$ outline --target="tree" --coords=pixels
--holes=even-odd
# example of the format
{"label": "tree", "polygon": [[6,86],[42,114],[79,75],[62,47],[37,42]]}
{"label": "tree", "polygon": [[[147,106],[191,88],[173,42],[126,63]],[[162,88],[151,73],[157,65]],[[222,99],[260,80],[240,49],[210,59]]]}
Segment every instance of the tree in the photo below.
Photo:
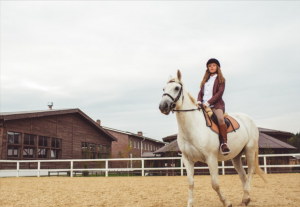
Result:
{"label": "tree", "polygon": [[300,153],[300,132],[297,133],[292,136],[292,137],[287,140],[287,143],[297,148],[297,149],[292,150],[288,150],[288,152],[293,153]]}

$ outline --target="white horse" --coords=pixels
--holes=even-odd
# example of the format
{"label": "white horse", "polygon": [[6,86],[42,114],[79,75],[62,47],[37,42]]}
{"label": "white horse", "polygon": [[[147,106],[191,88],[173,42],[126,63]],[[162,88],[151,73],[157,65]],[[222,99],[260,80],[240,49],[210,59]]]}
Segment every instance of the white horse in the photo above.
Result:
{"label": "white horse", "polygon": [[[189,196],[187,207],[193,207],[194,165],[197,161],[205,162],[208,165],[211,177],[212,188],[216,191],[220,199],[224,206],[229,207],[232,205],[221,192],[218,179],[218,161],[223,161],[231,159],[235,168],[239,175],[243,188],[243,193],[241,205],[242,206],[248,205],[250,201],[250,185],[251,179],[255,171],[264,181],[263,173],[258,164],[258,145],[259,133],[255,124],[251,118],[245,114],[239,113],[229,114],[240,123],[240,128],[235,132],[228,133],[228,146],[230,146],[231,153],[226,156],[222,155],[219,151],[219,139],[217,134],[213,132],[210,128],[206,126],[206,122],[203,113],[198,110],[194,111],[176,112],[176,116],[178,124],[178,135],[177,139],[178,145],[182,153],[183,162],[186,168],[187,175]],[[164,89],[164,94],[160,103],[159,108],[163,114],[168,115],[171,110],[187,110],[197,108],[195,99],[186,91],[181,80],[181,74],[178,69],[177,78],[170,77]],[[248,167],[248,178],[246,174],[241,162],[241,157],[243,153],[245,153]]]}

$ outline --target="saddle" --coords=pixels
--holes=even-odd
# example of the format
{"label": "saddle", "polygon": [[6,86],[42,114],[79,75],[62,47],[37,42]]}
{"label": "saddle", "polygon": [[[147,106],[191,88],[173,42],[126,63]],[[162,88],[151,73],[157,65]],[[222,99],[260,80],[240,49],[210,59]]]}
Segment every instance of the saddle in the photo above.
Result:
{"label": "saddle", "polygon": [[[203,112],[205,115],[206,121],[206,125],[211,128],[211,130],[218,134],[219,134],[218,121],[217,117],[214,113],[210,113],[213,111],[209,111],[209,112],[205,110],[205,113],[203,110]],[[235,132],[240,126],[238,122],[233,118],[226,113],[224,115],[224,119],[225,123],[227,126],[227,133],[229,133],[233,131]]]}

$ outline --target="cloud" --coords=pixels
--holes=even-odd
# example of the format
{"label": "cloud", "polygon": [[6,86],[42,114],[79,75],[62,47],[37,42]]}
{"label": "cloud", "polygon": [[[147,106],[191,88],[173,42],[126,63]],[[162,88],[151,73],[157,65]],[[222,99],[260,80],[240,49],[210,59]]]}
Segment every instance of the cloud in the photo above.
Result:
{"label": "cloud", "polygon": [[300,92],[298,62],[300,43],[300,29],[298,25],[300,18],[298,10],[299,2],[226,2],[169,1],[157,2],[87,1],[40,2],[36,1],[3,1],[1,5],[1,111],[16,111],[46,109],[48,101],[54,101],[54,108],[79,108],[94,119],[101,119],[106,126],[134,132],[142,130],[149,136],[158,139],[177,132],[177,124],[174,116],[164,116],[158,111],[158,106],[166,80],[170,74],[175,75],[177,68],[181,70],[186,89],[197,97],[200,82],[204,74],[206,61],[212,57],[219,59],[227,82],[224,97],[227,112],[243,112],[249,115],[261,125],[268,125],[273,118],[277,120],[289,116],[295,123],[292,128],[285,125],[274,125],[280,130],[298,131],[296,115]]}

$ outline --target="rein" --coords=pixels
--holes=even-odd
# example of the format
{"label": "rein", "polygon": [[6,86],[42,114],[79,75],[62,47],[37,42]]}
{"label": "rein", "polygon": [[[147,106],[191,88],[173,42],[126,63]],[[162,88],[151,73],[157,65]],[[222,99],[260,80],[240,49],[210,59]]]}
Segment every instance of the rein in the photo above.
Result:
{"label": "rein", "polygon": [[163,94],[163,96],[167,96],[170,97],[173,102],[172,102],[170,107],[172,112],[174,113],[175,112],[185,112],[196,111],[196,110],[200,111],[202,109],[202,105],[200,108],[194,109],[179,110],[175,110],[176,104],[176,102],[180,99],[181,93],[182,95],[182,102],[184,101],[184,97],[182,88],[183,88],[182,84],[179,82],[174,81],[171,81],[167,83],[171,83],[175,82],[181,85],[180,91],[179,92],[176,98],[174,99],[170,94],[166,93]]}

